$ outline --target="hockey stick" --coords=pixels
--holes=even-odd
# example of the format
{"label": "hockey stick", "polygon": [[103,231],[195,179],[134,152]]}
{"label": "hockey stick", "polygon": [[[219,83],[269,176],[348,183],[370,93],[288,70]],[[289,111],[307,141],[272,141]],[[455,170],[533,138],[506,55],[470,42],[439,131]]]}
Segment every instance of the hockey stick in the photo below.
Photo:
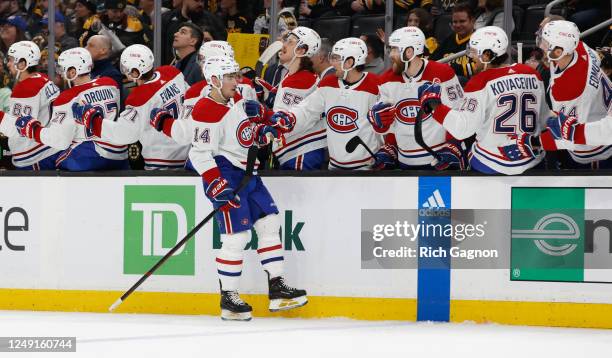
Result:
{"label": "hockey stick", "polygon": [[[211,212],[197,225],[149,270],[117,300],[109,307],[109,311],[112,312],[130,296],[145,280],[149,277],[189,240],[221,209],[217,208]],[[254,145],[249,148],[245,173],[243,178],[233,193],[238,193],[246,187],[252,177],[258,149],[256,145]]]}
{"label": "hockey stick", "polygon": [[[414,130],[415,138],[416,143],[428,152],[428,153],[434,157],[434,162],[433,160],[432,165],[436,165],[437,163],[441,161],[439,154],[426,144],[423,137],[422,133],[423,109],[424,108],[420,107],[415,121],[415,126]],[[433,84],[441,82],[436,77],[433,81]]]}
{"label": "hockey stick", "polygon": [[357,135],[353,137],[346,143],[345,148],[345,150],[349,153],[353,153],[358,145],[362,145],[374,159],[375,161],[376,159],[375,155],[362,139]]}
{"label": "hockey stick", "polygon": [[264,66],[281,50],[282,46],[282,41],[275,41],[268,46],[264,51],[256,62],[255,71],[258,77],[260,77],[262,73]]}

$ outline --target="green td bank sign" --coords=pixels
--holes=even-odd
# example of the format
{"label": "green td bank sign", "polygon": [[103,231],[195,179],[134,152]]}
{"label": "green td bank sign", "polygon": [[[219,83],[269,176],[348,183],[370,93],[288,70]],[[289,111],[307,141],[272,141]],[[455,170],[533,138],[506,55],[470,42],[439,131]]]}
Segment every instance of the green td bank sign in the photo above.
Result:
{"label": "green td bank sign", "polygon": [[[124,253],[123,270],[124,274],[143,274],[155,264],[162,257],[195,226],[195,204],[196,196],[200,194],[193,185],[125,185],[124,190]],[[158,275],[195,275],[195,240],[191,239],[180,249],[162,266],[154,273]],[[292,210],[286,210],[284,214],[284,224],[280,232],[286,250],[305,251],[304,246],[300,237],[300,233],[305,223],[299,221],[294,223]],[[213,236],[205,246],[218,250],[221,246],[220,236],[217,224],[214,220],[207,225],[213,225]],[[252,229],[252,240],[246,245],[246,250],[256,250],[258,238]]]}

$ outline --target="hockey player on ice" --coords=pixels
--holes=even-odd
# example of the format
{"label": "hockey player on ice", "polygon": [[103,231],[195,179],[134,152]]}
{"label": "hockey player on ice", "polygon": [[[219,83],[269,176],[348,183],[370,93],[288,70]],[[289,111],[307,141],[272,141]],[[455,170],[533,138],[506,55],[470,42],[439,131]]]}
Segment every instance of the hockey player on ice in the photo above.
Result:
{"label": "hockey player on ice", "polygon": [[[468,46],[468,55],[485,69],[471,78],[465,86],[463,101],[459,109],[452,109],[441,102],[441,87],[436,84],[423,84],[419,89],[421,105],[426,112],[433,111],[433,118],[447,130],[454,138],[463,139],[476,133],[476,141],[472,147],[469,161],[472,169],[488,174],[499,173],[510,175],[519,174],[539,164],[545,153],[533,153],[523,140],[533,134],[539,134],[544,125],[544,120],[549,111],[545,101],[543,84],[539,74],[529,66],[521,64],[507,64],[508,56],[506,52],[508,44],[508,37],[500,27],[488,26],[477,30],[472,34]],[[519,138],[516,145],[508,138]]]}
{"label": "hockey player on ice", "polygon": [[335,76],[328,75],[318,84],[318,88],[298,105],[293,107],[290,112],[276,112],[276,114],[291,117],[295,116],[296,126],[308,126],[310,122],[320,121],[323,113],[326,130],[330,164],[329,169],[369,169],[374,161],[366,149],[359,145],[353,153],[346,152],[346,143],[357,134],[375,154],[382,146],[382,136],[374,132],[367,120],[367,114],[369,110],[377,101],[379,94],[377,75],[363,72],[367,50],[367,45],[359,38],[347,38],[339,41],[333,46],[331,54],[331,62],[336,70]]}
{"label": "hockey player on ice", "polygon": [[27,170],[55,170],[55,161],[61,150],[43,144],[38,141],[20,135],[15,126],[15,122],[19,117],[26,116],[37,118],[41,126],[45,126],[49,123],[50,114],[49,109],[53,100],[59,96],[60,90],[47,76],[36,71],[41,57],[39,47],[32,41],[20,41],[11,45],[7,53],[8,59],[8,68],[15,81],[9,101],[9,111],[5,115],[4,120],[0,121],[0,132],[7,136],[9,147],[12,153],[12,162],[16,169]]}
{"label": "hockey player on ice", "polygon": [[178,119],[183,106],[182,104],[187,85],[182,73],[176,68],[172,66],[163,66],[153,69],[154,56],[151,50],[144,45],[136,44],[128,47],[121,53],[120,64],[121,71],[126,78],[137,85],[132,91],[126,100],[125,109],[121,112],[117,121],[105,120],[101,114],[87,117],[84,121],[84,126],[98,138],[116,144],[130,144],[140,140],[146,170],[165,169],[182,169],[185,165],[190,144],[180,144],[155,130],[149,124],[151,115],[155,115],[160,108],[165,110],[171,114],[173,118]]}
{"label": "hockey player on ice", "polygon": [[[591,50],[579,40],[579,30],[573,22],[559,20],[546,23],[538,39],[538,45],[547,53],[551,66],[551,79],[550,94],[553,110],[558,117],[549,119],[547,123],[549,129],[540,136],[539,141],[545,150],[567,149],[575,162],[572,167],[587,169],[607,168],[611,166],[612,145],[608,121],[601,121],[609,112],[612,99],[612,83],[601,70]],[[537,141],[531,143],[537,146]]]}
{"label": "hockey player on ice", "polygon": [[[279,53],[279,59],[288,70],[287,75],[281,81],[274,91],[276,92],[272,111],[277,112],[288,112],[315,91],[317,87],[318,77],[314,72],[311,59],[319,50],[321,43],[319,35],[312,29],[305,27],[297,27],[286,34],[283,38],[283,46]],[[273,152],[280,164],[280,169],[291,170],[312,170],[321,169],[325,161],[326,133],[322,121],[302,121],[289,133],[285,134],[283,141],[275,141],[273,145]],[[264,114],[264,106],[254,101],[247,101],[245,109],[250,117]]]}
{"label": "hockey player on ice", "polygon": [[37,142],[64,151],[57,157],[56,164],[57,168],[65,170],[74,171],[129,169],[127,158],[127,145],[117,145],[96,139],[93,133],[82,124],[90,121],[93,116],[102,116],[108,120],[114,120],[117,115],[119,100],[119,90],[115,81],[108,77],[102,77],[92,80],[90,74],[92,67],[92,59],[90,54],[85,48],[74,48],[62,52],[58,59],[58,65],[61,69],[62,77],[68,84],[69,88],[65,90],[54,100],[52,110],[52,117],[46,128],[38,119],[28,115],[20,117],[16,122],[16,128],[23,137],[31,138]]}
{"label": "hockey player on ice", "polygon": [[[450,108],[458,108],[463,97],[463,91],[455,73],[449,65],[423,59],[425,44],[425,34],[417,27],[404,27],[394,31],[389,38],[390,56],[393,64],[391,68],[381,75],[379,88],[381,99],[368,113],[368,119],[378,133],[388,133],[385,138],[387,143],[384,148],[388,151],[397,149],[399,162],[400,169],[432,169],[433,164],[438,171],[450,167],[457,169],[466,169],[467,165],[462,144],[448,135],[447,131],[428,115],[422,118],[422,130],[424,142],[439,154],[442,160],[438,162],[423,148],[416,142],[414,129],[420,107],[418,92],[419,86],[426,82],[438,82],[441,89],[441,101]],[[392,158],[379,155],[375,168],[390,162]]]}
{"label": "hockey player on ice", "polygon": [[[221,318],[228,320],[250,320],[252,308],[240,298],[238,291],[243,262],[244,249],[250,238],[250,229],[254,228],[258,237],[258,253],[262,266],[268,276],[270,311],[276,311],[290,309],[302,306],[307,303],[306,291],[288,286],[283,277],[284,257],[279,233],[280,225],[277,206],[260,178],[256,176],[252,178],[246,188],[238,194],[234,194],[234,190],[245,175],[246,162],[248,149],[254,142],[258,145],[268,145],[272,138],[280,138],[281,133],[290,131],[296,123],[287,121],[281,116],[270,117],[271,125],[262,124],[260,118],[255,125],[247,116],[241,103],[235,104],[230,100],[235,96],[237,86],[235,61],[231,58],[210,57],[204,65],[204,76],[212,88],[210,94],[196,103],[188,122],[192,140],[192,146],[189,155],[192,164],[202,177],[205,193],[215,208],[221,208],[216,217],[221,234],[222,246],[216,258],[221,294]],[[152,126],[170,136],[175,135],[175,127],[184,125],[183,121],[176,121],[170,116],[155,116],[151,121]],[[178,127],[179,134],[184,130]]]}

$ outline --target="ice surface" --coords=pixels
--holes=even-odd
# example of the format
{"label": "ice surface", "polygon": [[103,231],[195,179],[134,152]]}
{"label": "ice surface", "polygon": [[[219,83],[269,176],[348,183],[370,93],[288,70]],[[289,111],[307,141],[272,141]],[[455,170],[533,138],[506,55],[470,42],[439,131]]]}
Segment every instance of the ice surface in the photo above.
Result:
{"label": "ice surface", "polygon": [[348,357],[352,358],[405,357],[429,358],[434,357],[456,358],[463,357],[510,357],[515,358],[530,357],[610,357],[612,350],[612,330],[571,329],[560,328],[511,326],[466,323],[460,324],[422,323],[389,321],[383,322],[359,321],[339,318],[331,319],[311,319],[255,318],[250,322],[223,322],[218,317],[196,316],[43,312],[0,311],[0,336],[77,336],[77,353],[0,353],[0,357],[12,356],[21,357],[81,357],[146,358],[159,357],[172,358],[195,357],[287,358],[300,357]]}

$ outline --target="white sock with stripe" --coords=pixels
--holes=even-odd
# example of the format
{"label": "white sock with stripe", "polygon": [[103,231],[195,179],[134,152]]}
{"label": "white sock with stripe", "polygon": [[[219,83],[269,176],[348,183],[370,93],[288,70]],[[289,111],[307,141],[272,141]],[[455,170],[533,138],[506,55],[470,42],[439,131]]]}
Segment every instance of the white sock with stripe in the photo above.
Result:
{"label": "white sock with stripe", "polygon": [[261,263],[264,269],[269,272],[271,278],[282,276],[284,269],[284,262],[283,249],[279,233],[280,225],[280,221],[277,214],[272,214],[258,220],[254,225],[258,238],[258,248],[257,252],[260,258]]}
{"label": "white sock with stripe", "polygon": [[231,291],[238,290],[239,282],[243,265],[244,248],[250,239],[250,231],[245,231],[235,234],[221,234],[222,247],[219,251],[216,260],[218,275],[221,282],[222,289],[226,291]]}

